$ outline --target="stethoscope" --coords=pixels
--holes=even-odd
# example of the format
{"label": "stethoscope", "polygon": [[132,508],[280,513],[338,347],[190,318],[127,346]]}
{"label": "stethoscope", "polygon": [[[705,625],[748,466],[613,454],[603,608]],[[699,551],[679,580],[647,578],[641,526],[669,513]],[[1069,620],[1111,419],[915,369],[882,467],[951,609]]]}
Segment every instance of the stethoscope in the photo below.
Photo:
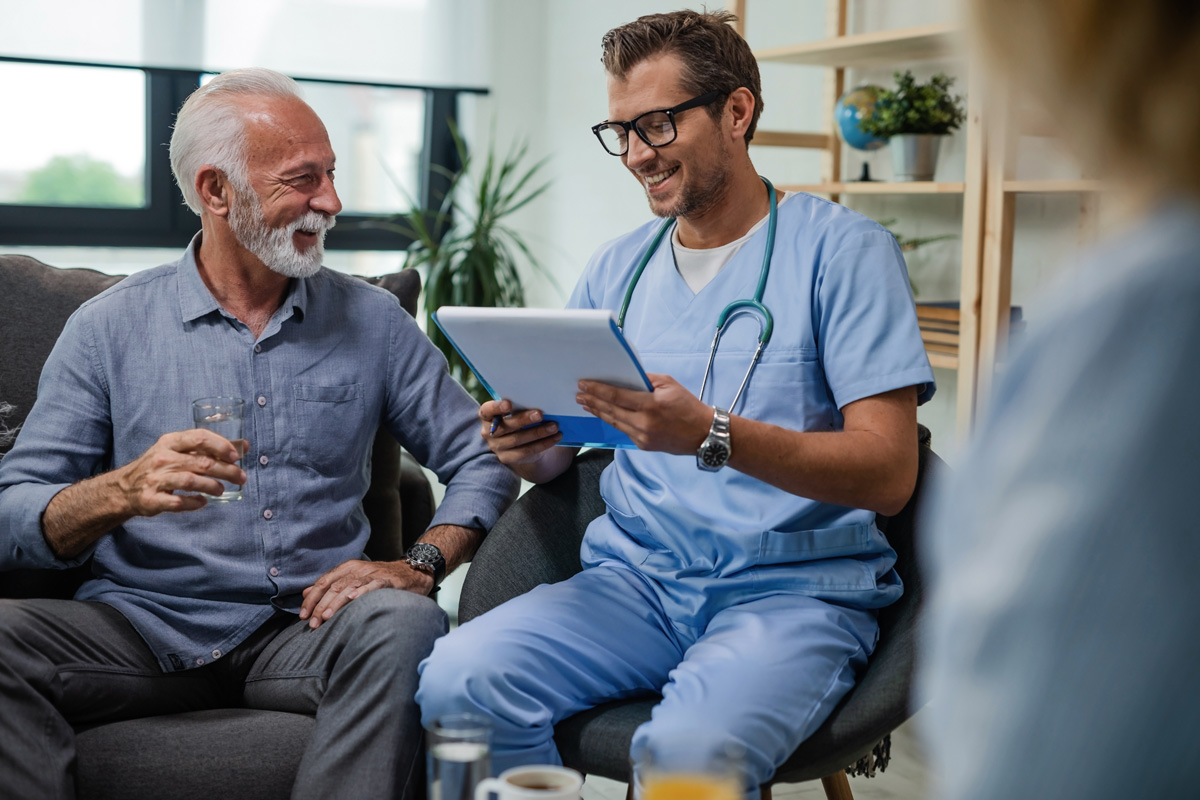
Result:
{"label": "stethoscope", "polygon": [[[698,398],[703,400],[704,391],[711,373],[720,338],[727,322],[741,314],[754,314],[759,324],[758,344],[742,382],[729,408],[733,412],[764,349],[772,334],[773,320],[771,313],[761,302],[768,276],[776,231],[777,201],[774,187],[767,178],[759,176],[766,187],[770,206],[765,250],[756,291],[753,299],[739,299],[728,304],[719,316]],[[617,324],[622,331],[625,318],[634,290],[643,272],[667,233],[675,223],[675,218],[670,218],[660,227],[632,276],[619,312]]]}

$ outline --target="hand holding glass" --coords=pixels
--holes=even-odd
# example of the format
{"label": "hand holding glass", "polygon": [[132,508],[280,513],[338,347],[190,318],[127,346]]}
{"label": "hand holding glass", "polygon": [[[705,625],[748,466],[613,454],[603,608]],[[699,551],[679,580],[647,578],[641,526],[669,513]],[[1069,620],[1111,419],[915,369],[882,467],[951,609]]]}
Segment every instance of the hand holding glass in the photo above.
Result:
{"label": "hand holding glass", "polygon": [[[241,398],[223,397],[212,397],[195,400],[192,405],[194,427],[208,429],[230,441],[241,457],[245,455],[248,443],[244,438],[244,402]],[[209,496],[209,502],[235,502],[243,499],[243,487],[239,484],[221,480],[224,491],[220,496]]]}

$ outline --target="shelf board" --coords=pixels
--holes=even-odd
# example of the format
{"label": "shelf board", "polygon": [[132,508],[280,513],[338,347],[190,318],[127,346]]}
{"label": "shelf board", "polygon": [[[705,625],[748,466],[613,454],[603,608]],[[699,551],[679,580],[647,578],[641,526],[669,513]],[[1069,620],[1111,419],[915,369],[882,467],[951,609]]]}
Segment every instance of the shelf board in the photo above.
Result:
{"label": "shelf board", "polygon": [[771,131],[760,130],[755,132],[751,145],[786,147],[792,147],[825,150],[829,150],[836,142],[834,137],[829,134]]}
{"label": "shelf board", "polygon": [[886,195],[935,194],[962,194],[964,190],[964,182],[849,182],[807,184],[781,186],[777,188],[788,191],[798,191],[816,194],[863,194]]}
{"label": "shelf board", "polygon": [[893,65],[898,62],[922,60],[956,55],[959,38],[958,28],[950,24],[937,24],[916,27],[852,35],[794,45],[758,50],[754,54],[759,61],[767,61],[829,67],[847,67],[877,65]]}
{"label": "shelf board", "polygon": [[1085,179],[1069,179],[1065,180],[1044,179],[1040,180],[1005,180],[1003,189],[1006,193],[1085,193],[1102,191],[1104,187],[1102,181]]}
{"label": "shelf board", "polygon": [[930,352],[926,351],[931,366],[938,368],[942,368],[955,370],[958,369],[958,357],[955,355],[951,355],[943,353]]}

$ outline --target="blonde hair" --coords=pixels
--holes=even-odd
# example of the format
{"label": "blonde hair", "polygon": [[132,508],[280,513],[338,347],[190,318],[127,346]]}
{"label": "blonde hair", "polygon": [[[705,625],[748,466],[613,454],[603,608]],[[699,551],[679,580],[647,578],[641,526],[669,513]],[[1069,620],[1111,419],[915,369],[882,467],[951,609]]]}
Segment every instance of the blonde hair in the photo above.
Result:
{"label": "blonde hair", "polygon": [[1200,194],[1200,4],[1194,0],[971,0],[974,33],[1013,86],[1027,87],[1055,118],[1085,161],[1102,168],[1118,164],[1155,188]]}
{"label": "blonde hair", "polygon": [[194,184],[196,172],[203,166],[210,165],[222,171],[241,193],[249,186],[246,165],[246,128],[245,109],[241,102],[246,97],[300,98],[300,90],[295,81],[277,72],[262,68],[248,68],[221,73],[189,96],[178,113],[170,144],[170,158],[173,174],[189,208],[199,216],[202,205]]}

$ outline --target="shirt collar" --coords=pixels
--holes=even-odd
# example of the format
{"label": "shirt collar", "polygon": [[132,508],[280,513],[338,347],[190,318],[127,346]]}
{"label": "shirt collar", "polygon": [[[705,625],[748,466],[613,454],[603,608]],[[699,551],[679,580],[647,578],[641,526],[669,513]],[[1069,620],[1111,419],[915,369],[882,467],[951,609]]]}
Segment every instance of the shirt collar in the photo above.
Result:
{"label": "shirt collar", "polygon": [[[225,313],[199,275],[195,254],[203,234],[199,232],[192,239],[178,263],[178,268],[181,315],[184,322],[190,322],[213,312]],[[306,313],[308,297],[308,279],[292,279],[289,283],[289,290],[281,307],[296,312],[301,320]],[[284,313],[279,319],[285,319],[293,313]]]}

